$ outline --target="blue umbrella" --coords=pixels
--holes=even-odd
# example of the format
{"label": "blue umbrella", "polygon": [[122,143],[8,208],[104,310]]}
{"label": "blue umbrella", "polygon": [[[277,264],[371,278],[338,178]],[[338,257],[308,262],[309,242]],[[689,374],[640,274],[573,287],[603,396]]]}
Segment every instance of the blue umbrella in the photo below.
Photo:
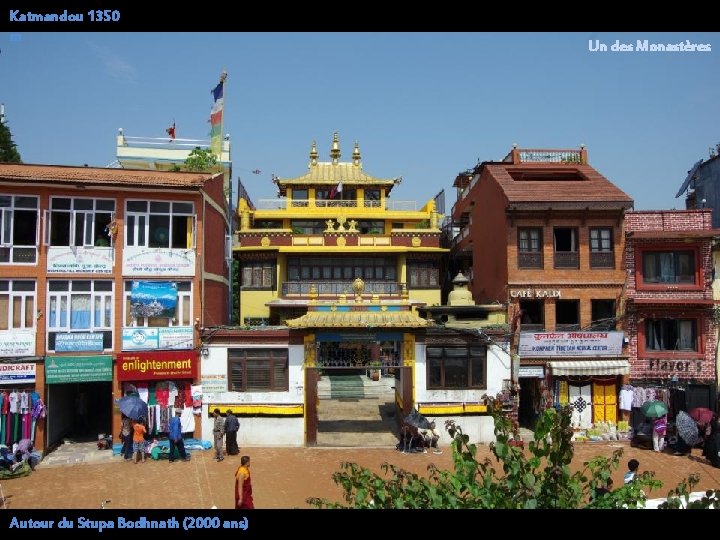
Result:
{"label": "blue umbrella", "polygon": [[146,418],[148,417],[148,405],[138,396],[129,395],[119,399],[118,404],[121,412],[131,419],[136,420],[140,419],[141,417]]}

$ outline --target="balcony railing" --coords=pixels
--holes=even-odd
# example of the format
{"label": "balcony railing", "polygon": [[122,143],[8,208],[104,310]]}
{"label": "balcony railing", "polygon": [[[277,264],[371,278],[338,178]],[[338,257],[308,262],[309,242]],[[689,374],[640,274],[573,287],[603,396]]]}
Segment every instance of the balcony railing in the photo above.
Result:
{"label": "balcony railing", "polygon": [[[336,295],[345,294],[351,297],[355,294],[352,288],[353,280],[327,281],[318,279],[317,281],[289,281],[282,284],[282,296],[289,296],[293,295],[304,296],[309,296],[311,290],[314,286],[319,295]],[[365,286],[362,294],[400,295],[402,288],[402,284],[398,282],[384,281],[364,281]]]}
{"label": "balcony railing", "polygon": [[[362,201],[354,200],[349,200],[315,199],[313,204],[311,199],[262,199],[258,201],[256,209],[263,210],[282,210],[287,208],[289,203],[290,208],[382,208],[382,201],[374,200],[366,200]],[[385,210],[402,211],[417,211],[417,201],[407,200],[385,200]]]}
{"label": "balcony railing", "polygon": [[615,259],[614,252],[590,252],[590,268],[600,268],[615,269]]}
{"label": "balcony railing", "polygon": [[585,149],[581,148],[580,150],[572,149],[521,149],[513,148],[505,157],[502,161],[516,164],[523,163],[552,163],[583,164],[587,163],[587,154]]}
{"label": "balcony railing", "polygon": [[575,269],[579,268],[579,256],[577,252],[555,252],[554,257],[554,266],[556,269],[563,268],[568,268]]}
{"label": "balcony railing", "polygon": [[520,252],[518,255],[518,268],[526,268],[543,269],[543,252]]}

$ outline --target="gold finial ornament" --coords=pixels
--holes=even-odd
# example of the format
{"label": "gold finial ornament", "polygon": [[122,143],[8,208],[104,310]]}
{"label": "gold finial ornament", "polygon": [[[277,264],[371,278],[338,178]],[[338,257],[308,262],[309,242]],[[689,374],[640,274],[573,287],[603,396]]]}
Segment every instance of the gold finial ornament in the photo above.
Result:
{"label": "gold finial ornament", "polygon": [[334,227],[334,221],[331,219],[330,219],[326,221],[325,222],[327,226],[326,230],[324,232],[326,233],[330,233],[335,232]]}
{"label": "gold finial ornament", "polygon": [[360,165],[361,157],[361,155],[359,149],[359,145],[357,141],[355,143],[353,152],[352,157],[353,161],[353,165],[358,166]]}
{"label": "gold finial ornament", "polygon": [[358,232],[356,228],[357,224],[357,221],[352,219],[347,222],[348,224],[348,232]]}
{"label": "gold finial ornament", "polygon": [[310,163],[312,166],[317,165],[318,156],[317,145],[315,140],[313,140],[312,143],[310,152],[309,157],[310,155]]}
{"label": "gold finial ornament", "polygon": [[333,164],[337,164],[339,159],[341,155],[339,144],[339,137],[337,132],[334,132],[333,140],[330,154]]}
{"label": "gold finial ornament", "polygon": [[345,217],[341,216],[337,218],[338,225],[337,232],[344,232],[346,231],[345,226],[344,226],[347,221]]}
{"label": "gold finial ornament", "polygon": [[365,288],[365,284],[363,280],[359,277],[354,280],[352,287],[353,291],[357,294],[362,294]]}

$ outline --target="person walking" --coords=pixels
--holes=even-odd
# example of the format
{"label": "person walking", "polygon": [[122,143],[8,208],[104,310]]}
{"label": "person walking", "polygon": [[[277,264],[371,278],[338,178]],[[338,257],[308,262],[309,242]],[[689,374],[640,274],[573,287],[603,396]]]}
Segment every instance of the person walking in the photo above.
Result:
{"label": "person walking", "polygon": [[180,409],[176,409],[174,418],[170,419],[168,436],[169,440],[170,450],[169,460],[171,463],[175,461],[175,450],[177,447],[178,455],[184,461],[189,461],[184,445],[184,441],[182,437],[181,418],[182,411]]}
{"label": "person walking", "polygon": [[249,469],[250,465],[250,457],[246,455],[241,457],[241,463],[235,474],[235,509],[254,509],[254,503],[253,498],[251,477]]}
{"label": "person walking", "polygon": [[653,448],[655,452],[662,452],[664,446],[667,427],[667,416],[663,416],[658,418],[654,421],[653,430]]}
{"label": "person walking", "polygon": [[122,450],[121,452],[126,462],[132,460],[133,450],[133,433],[132,422],[130,418],[123,414],[122,413],[121,430],[120,434],[122,443]]}
{"label": "person walking", "polygon": [[214,419],[213,431],[215,451],[216,451],[216,458],[218,462],[222,461],[224,459],[223,450],[223,438],[225,431],[225,424],[224,420],[220,414],[220,410],[216,407],[213,412]]}
{"label": "person walking", "polygon": [[235,455],[239,454],[239,448],[237,442],[237,436],[239,429],[239,419],[233,414],[231,408],[226,411],[225,425],[226,443],[226,450],[228,455]]}

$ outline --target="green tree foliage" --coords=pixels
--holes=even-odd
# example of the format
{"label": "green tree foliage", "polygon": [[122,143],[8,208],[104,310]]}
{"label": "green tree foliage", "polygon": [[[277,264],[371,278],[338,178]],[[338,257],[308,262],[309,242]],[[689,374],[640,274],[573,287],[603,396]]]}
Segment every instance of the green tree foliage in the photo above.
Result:
{"label": "green tree foliage", "polygon": [[210,149],[202,149],[199,147],[195,147],[184,162],[184,169],[188,171],[208,171],[217,165],[217,158]]}
{"label": "green tree foliage", "polygon": [[[343,490],[344,503],[315,498],[307,499],[308,504],[317,508],[434,508],[438,509],[473,508],[519,509],[632,508],[642,507],[646,490],[661,488],[662,483],[654,478],[654,472],[645,471],[632,482],[596,498],[595,490],[606,482],[612,471],[619,467],[623,449],[617,449],[610,458],[599,456],[584,464],[583,470],[571,472],[569,467],[573,457],[571,410],[567,407],[558,411],[550,408],[540,415],[533,440],[529,443],[527,451],[513,444],[515,430],[510,420],[502,414],[499,402],[492,401],[489,408],[494,419],[496,440],[490,447],[495,459],[477,460],[477,448],[453,421],[445,422],[452,440],[454,471],[441,470],[430,464],[426,478],[387,463],[381,466],[383,476],[351,462],[342,462],[340,471],[333,474],[333,479]],[[687,497],[687,487],[697,484],[697,478],[691,477],[668,495],[668,505],[679,505],[680,498]],[[707,494],[704,504],[717,506],[720,494],[719,490]]]}
{"label": "green tree foliage", "polygon": [[0,124],[0,162],[17,163],[22,163],[20,155],[12,139],[12,135],[7,124]]}

